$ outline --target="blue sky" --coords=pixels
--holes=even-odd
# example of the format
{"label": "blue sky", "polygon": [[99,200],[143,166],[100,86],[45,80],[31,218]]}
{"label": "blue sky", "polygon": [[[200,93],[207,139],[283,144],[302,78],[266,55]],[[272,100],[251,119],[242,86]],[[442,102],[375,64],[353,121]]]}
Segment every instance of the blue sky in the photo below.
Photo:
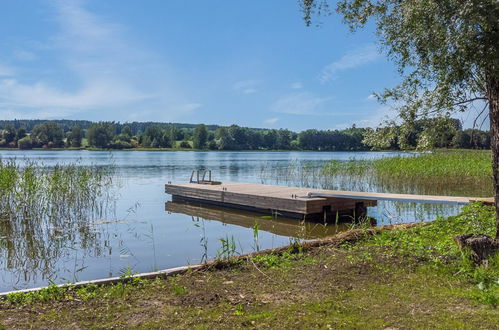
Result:
{"label": "blue sky", "polygon": [[378,50],[373,30],[368,28],[352,35],[337,16],[321,18],[321,26],[305,27],[297,1],[147,0],[140,1],[108,0],[69,1],[33,0],[29,1],[1,1],[0,9],[0,119],[28,118],[47,119],[76,119],[126,121],[152,121],[198,123],[291,129],[299,131],[310,128],[334,129],[352,126],[375,126],[386,116],[394,116],[388,107],[379,105],[371,96],[372,92],[395,85],[399,80],[395,67]]}

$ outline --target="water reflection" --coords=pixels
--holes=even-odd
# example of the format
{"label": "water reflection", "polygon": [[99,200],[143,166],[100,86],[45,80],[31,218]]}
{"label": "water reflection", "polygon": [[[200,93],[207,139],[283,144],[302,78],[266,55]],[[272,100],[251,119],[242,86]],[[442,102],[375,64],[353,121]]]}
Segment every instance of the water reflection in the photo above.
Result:
{"label": "water reflection", "polygon": [[165,208],[168,212],[185,214],[193,217],[197,217],[206,220],[212,220],[219,221],[225,224],[230,224],[252,229],[257,222],[260,230],[282,236],[293,237],[304,239],[310,239],[321,238],[333,235],[338,232],[347,230],[351,227],[347,224],[332,225],[302,221],[277,217],[265,216],[255,213],[232,210],[220,207],[174,201],[170,201],[165,204]]}

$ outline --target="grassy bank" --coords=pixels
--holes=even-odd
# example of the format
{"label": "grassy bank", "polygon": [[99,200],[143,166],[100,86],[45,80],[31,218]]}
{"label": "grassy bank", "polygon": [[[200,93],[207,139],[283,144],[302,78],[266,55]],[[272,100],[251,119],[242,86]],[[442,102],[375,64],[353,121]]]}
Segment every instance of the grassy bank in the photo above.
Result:
{"label": "grassy bank", "polygon": [[334,174],[338,172],[342,172],[350,174],[362,174],[369,171],[381,177],[388,177],[399,180],[409,180],[450,179],[490,179],[492,176],[491,159],[491,155],[490,151],[465,150],[446,150],[434,152],[383,158],[369,161],[352,161],[344,162],[334,161],[328,164],[324,169],[325,173]]}
{"label": "grassy bank", "polygon": [[109,286],[92,286],[70,289],[51,288],[37,293],[12,295],[0,303],[0,321],[6,327],[68,328],[91,327],[105,328],[116,327],[233,328],[245,326],[257,328],[360,328],[496,328],[499,312],[496,306],[499,302],[499,260],[492,260],[488,268],[476,267],[466,262],[452,240],[453,235],[470,232],[491,234],[494,226],[493,209],[476,204],[468,207],[458,216],[404,229],[394,228],[373,235],[373,230],[360,228],[317,243],[294,244],[274,252],[232,259],[223,259],[203,270],[165,279],[147,280],[138,279]]}

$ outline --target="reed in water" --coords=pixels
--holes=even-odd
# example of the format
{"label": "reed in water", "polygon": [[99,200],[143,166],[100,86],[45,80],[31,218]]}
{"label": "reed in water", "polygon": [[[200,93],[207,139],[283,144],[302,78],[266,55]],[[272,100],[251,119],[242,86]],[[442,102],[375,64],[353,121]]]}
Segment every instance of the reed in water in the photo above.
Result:
{"label": "reed in water", "polygon": [[2,267],[20,270],[26,280],[36,268],[49,277],[55,261],[64,253],[63,248],[71,248],[71,244],[79,244],[84,249],[98,249],[96,233],[92,226],[92,220],[103,216],[108,210],[112,197],[110,189],[113,183],[113,167],[82,166],[78,163],[65,164],[48,167],[34,161],[10,159],[0,161],[0,234],[1,240],[0,253]]}

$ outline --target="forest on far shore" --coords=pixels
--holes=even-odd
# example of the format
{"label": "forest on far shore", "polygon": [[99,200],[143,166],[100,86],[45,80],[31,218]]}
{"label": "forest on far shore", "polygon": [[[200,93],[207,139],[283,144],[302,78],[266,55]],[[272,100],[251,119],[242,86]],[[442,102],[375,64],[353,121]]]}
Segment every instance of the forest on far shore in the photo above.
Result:
{"label": "forest on far shore", "polygon": [[37,148],[76,148],[129,149],[146,148],[216,150],[289,150],[334,151],[399,150],[409,150],[439,148],[480,149],[490,149],[490,132],[477,129],[464,129],[458,120],[450,118],[430,118],[399,126],[393,125],[377,128],[361,128],[354,126],[340,130],[324,130],[310,129],[299,132],[295,132],[285,129],[268,129],[241,127],[236,125],[226,126],[195,124],[143,122],[120,123],[116,122],[95,122],[80,120],[0,120],[0,148],[32,149]]}

